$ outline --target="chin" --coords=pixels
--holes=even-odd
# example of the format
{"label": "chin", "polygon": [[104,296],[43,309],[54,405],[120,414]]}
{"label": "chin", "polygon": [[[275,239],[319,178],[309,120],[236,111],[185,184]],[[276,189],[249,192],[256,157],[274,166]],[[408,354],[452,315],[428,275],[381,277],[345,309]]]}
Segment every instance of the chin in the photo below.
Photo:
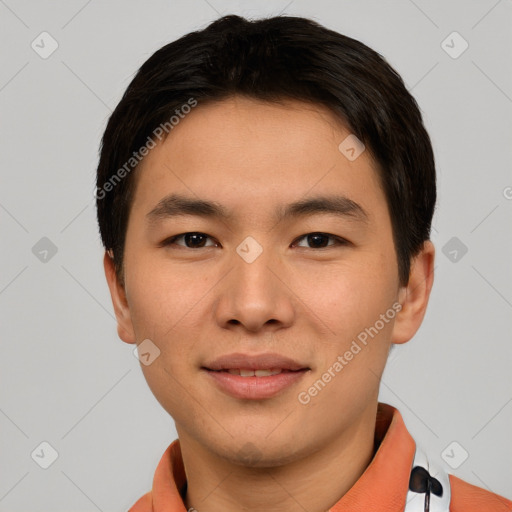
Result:
{"label": "chin", "polygon": [[228,446],[224,446],[214,450],[217,455],[229,461],[230,463],[245,467],[254,468],[269,468],[282,466],[293,462],[301,457],[300,453],[295,446],[286,443],[282,440],[276,439],[270,441],[263,436],[258,440],[253,437],[246,440],[240,439]]}

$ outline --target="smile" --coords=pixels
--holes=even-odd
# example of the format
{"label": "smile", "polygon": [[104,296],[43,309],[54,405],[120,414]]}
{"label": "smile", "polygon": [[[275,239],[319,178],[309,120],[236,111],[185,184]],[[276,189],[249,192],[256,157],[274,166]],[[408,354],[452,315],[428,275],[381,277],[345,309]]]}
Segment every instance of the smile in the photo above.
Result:
{"label": "smile", "polygon": [[214,370],[203,369],[204,372],[214,386],[219,390],[230,397],[245,400],[258,400],[269,399],[276,396],[297,384],[310,369],[293,370],[275,369],[246,370],[242,369]]}

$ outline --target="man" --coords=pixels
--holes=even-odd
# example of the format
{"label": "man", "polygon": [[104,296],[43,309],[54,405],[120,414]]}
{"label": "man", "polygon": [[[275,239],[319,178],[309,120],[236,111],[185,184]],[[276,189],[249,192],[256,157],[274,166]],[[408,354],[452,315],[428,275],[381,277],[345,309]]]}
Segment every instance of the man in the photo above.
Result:
{"label": "man", "polygon": [[398,410],[378,402],[379,383],[391,345],[410,341],[423,320],[433,281],[434,248],[429,238],[436,197],[434,154],[417,105],[394,70],[373,49],[303,18],[279,17],[251,22],[236,16],[227,16],[160,49],[141,67],[110,119],[103,138],[97,180],[98,219],[105,249],[104,266],[118,323],[118,336],[127,343],[137,344],[145,378],[158,401],[174,419],[179,439],[167,448],[156,470],[152,489],[130,509],[134,512],[195,510],[199,512],[253,511],[512,511],[511,501],[466,483],[435,467],[408,434]]}

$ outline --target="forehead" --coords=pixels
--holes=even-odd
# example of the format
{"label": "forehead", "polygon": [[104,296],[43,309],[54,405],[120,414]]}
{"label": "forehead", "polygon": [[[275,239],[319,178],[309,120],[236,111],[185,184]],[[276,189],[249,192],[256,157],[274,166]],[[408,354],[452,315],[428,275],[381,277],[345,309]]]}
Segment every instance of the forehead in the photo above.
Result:
{"label": "forehead", "polygon": [[375,163],[367,150],[351,162],[339,147],[352,133],[329,109],[320,105],[288,100],[276,104],[244,97],[236,96],[218,102],[199,105],[173,128],[168,137],[145,157],[136,173],[136,200],[147,204],[179,189],[189,195],[213,199],[233,206],[250,207],[246,202],[249,197],[257,204],[274,200],[278,203],[296,201],[310,193],[324,194],[335,189],[359,202],[367,202],[372,199],[385,203],[385,199],[380,187]]}
{"label": "forehead", "polygon": [[[318,157],[324,157],[330,153],[337,154],[340,136],[351,133],[334,113],[322,105],[282,99],[278,102],[267,102],[242,96],[233,96],[226,99],[199,105],[192,112],[181,119],[161,146],[169,151],[189,150],[191,145],[195,148],[194,152],[180,155],[192,161],[197,161],[199,158],[221,153],[228,158],[235,159],[241,158],[241,154],[258,156],[251,164],[256,169],[259,162],[268,163],[268,158],[272,156],[278,161],[281,155],[283,161],[299,160],[305,154],[309,161]],[[312,146],[316,147],[314,152]]]}

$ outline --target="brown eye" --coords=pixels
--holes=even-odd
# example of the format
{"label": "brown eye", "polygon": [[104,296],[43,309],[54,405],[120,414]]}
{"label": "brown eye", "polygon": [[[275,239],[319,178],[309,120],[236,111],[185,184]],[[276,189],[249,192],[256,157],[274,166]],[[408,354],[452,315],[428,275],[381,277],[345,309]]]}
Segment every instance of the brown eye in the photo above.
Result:
{"label": "brown eye", "polygon": [[[310,233],[302,236],[297,240],[305,240],[309,246],[298,243],[297,245],[300,247],[305,247],[309,248],[318,249],[340,245],[345,245],[347,242],[339,237],[325,233],[316,232],[314,233]],[[333,243],[329,243],[330,239],[334,241]]]}
{"label": "brown eye", "polygon": [[[195,249],[199,248],[215,246],[216,244],[214,243],[207,245],[207,241],[212,238],[204,233],[196,232],[190,232],[174,236],[168,239],[162,243],[162,246],[176,245],[181,246],[187,248]],[[184,243],[177,243],[178,240],[182,241]]]}

